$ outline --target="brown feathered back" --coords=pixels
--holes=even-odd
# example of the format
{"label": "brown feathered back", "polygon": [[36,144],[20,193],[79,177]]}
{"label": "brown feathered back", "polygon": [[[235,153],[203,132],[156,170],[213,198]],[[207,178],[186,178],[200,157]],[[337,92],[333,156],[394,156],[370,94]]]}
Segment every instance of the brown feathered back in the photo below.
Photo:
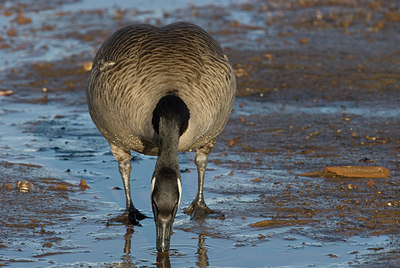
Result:
{"label": "brown feathered back", "polygon": [[236,90],[236,84],[234,74],[228,60],[215,40],[201,28],[190,23],[180,22],[159,28],[143,24],[126,26],[113,34],[100,48],[94,60],[93,67],[88,80],[87,95],[89,110],[93,120],[105,138],[111,143],[125,150],[132,150],[146,154],[157,154],[157,135],[152,126],[152,114],[159,100],[167,94],[173,94],[179,96],[186,104],[190,113],[189,125],[185,133],[180,137],[179,150],[184,151],[200,148],[219,134],[225,125],[231,110]]}

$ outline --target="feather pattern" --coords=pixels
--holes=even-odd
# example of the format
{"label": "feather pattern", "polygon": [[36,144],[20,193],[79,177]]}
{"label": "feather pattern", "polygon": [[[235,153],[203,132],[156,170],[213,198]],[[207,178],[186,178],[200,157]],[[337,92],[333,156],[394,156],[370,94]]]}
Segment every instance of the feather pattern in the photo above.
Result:
{"label": "feather pattern", "polygon": [[219,134],[225,125],[231,111],[236,90],[236,84],[234,74],[228,60],[215,40],[201,28],[190,23],[178,22],[160,28],[143,24],[126,26],[113,34],[101,47],[96,55],[88,81],[87,96],[90,113],[95,124],[106,139],[111,143],[125,151],[133,150],[141,153],[155,155],[158,151],[157,142],[158,138],[152,126],[152,114],[159,100],[167,94],[174,94],[180,97],[186,104],[190,112],[190,117],[188,128],[179,139],[179,151],[195,150],[202,147]]}

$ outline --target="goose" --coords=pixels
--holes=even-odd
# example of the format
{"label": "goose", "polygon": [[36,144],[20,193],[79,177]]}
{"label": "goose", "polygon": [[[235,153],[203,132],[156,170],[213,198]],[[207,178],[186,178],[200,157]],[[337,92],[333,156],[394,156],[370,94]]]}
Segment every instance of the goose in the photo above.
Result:
{"label": "goose", "polygon": [[178,22],[161,27],[144,24],[134,24],[123,27],[110,36],[100,47],[94,59],[87,83],[86,94],[90,116],[100,132],[109,143],[113,155],[118,164],[119,171],[123,181],[126,198],[126,211],[115,220],[130,224],[138,225],[146,216],[136,209],[132,202],[130,185],[131,161],[131,150],[146,155],[158,155],[151,182],[151,201],[156,230],[156,247],[159,252],[168,252],[172,227],[180,202],[182,187],[178,156],[179,152],[196,151],[195,162],[198,173],[198,185],[197,194],[192,203],[184,212],[190,215],[192,219],[200,219],[219,212],[210,209],[205,202],[203,192],[204,179],[209,154],[213,148],[217,136],[224,128],[231,112],[236,90],[236,82],[233,70],[226,56],[216,41],[202,27],[186,22]]}

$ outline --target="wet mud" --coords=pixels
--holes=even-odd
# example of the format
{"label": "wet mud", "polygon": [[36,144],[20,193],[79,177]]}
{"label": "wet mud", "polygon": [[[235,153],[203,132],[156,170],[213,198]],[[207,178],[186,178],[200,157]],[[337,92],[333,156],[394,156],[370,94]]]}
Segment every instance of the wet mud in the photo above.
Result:
{"label": "wet mud", "polygon": [[[0,62],[0,264],[9,266],[74,265],[117,267],[121,266],[202,267],[208,266],[253,267],[278,266],[301,267],[311,265],[319,267],[336,266],[386,267],[399,265],[400,118],[400,4],[396,1],[289,1],[227,1],[199,5],[154,3],[141,6],[121,2],[119,6],[101,3],[96,8],[92,1],[42,1],[33,6],[30,1],[0,3]],[[177,215],[169,256],[156,255],[153,219],[144,220],[141,227],[128,227],[110,222],[111,218],[122,212],[125,200],[116,164],[105,141],[96,129],[87,113],[85,87],[91,60],[100,44],[117,28],[130,23],[144,22],[158,25],[184,20],[199,24],[215,36],[231,60],[238,81],[238,93],[233,112],[210,157],[205,187],[205,198],[211,208],[222,211],[225,217],[201,222],[192,221],[180,210]],[[134,154],[132,180],[135,206],[151,217],[149,189],[155,158]],[[195,196],[197,176],[192,153],[184,153],[180,159],[183,182],[182,208],[187,207]],[[366,178],[327,175],[323,170],[332,166],[380,166],[390,170],[390,176]]]}

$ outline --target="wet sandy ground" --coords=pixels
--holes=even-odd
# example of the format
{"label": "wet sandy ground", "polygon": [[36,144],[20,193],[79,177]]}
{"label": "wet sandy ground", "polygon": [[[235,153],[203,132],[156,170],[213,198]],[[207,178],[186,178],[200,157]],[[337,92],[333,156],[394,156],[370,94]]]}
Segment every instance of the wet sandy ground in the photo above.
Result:
{"label": "wet sandy ground", "polygon": [[[177,214],[169,261],[176,267],[199,266],[261,267],[265,266],[316,267],[352,265],[382,267],[399,266],[399,234],[400,86],[400,7],[397,1],[278,1],[222,2],[200,6],[171,2],[162,5],[156,2],[133,6],[127,2],[120,2],[119,6],[100,2],[95,8],[91,1],[62,1],[58,3],[43,0],[34,6],[28,1],[1,3],[0,53],[1,57],[0,90],[5,96],[0,96],[0,264],[14,266],[73,265],[118,267],[122,265],[155,266],[168,260],[157,258],[154,246],[154,224],[152,219],[143,220],[142,227],[129,228],[109,223],[109,219],[121,212],[124,204],[122,185],[115,163],[105,141],[97,131],[88,116],[84,91],[89,64],[98,46],[117,28],[132,22],[164,24],[179,20],[187,20],[201,25],[214,35],[226,51],[234,67],[238,82],[238,95],[232,115],[211,156],[206,182],[206,198],[209,206],[225,213],[225,219],[209,219],[202,223],[190,221],[181,211]],[[391,177],[384,179],[367,179],[308,177],[298,175],[334,165],[383,166],[390,169]],[[138,208],[150,216],[149,184],[155,159],[134,154],[133,167],[134,202]],[[196,171],[192,153],[181,154],[183,188],[182,207],[188,206],[195,195]],[[82,187],[82,179],[91,187]]]}

